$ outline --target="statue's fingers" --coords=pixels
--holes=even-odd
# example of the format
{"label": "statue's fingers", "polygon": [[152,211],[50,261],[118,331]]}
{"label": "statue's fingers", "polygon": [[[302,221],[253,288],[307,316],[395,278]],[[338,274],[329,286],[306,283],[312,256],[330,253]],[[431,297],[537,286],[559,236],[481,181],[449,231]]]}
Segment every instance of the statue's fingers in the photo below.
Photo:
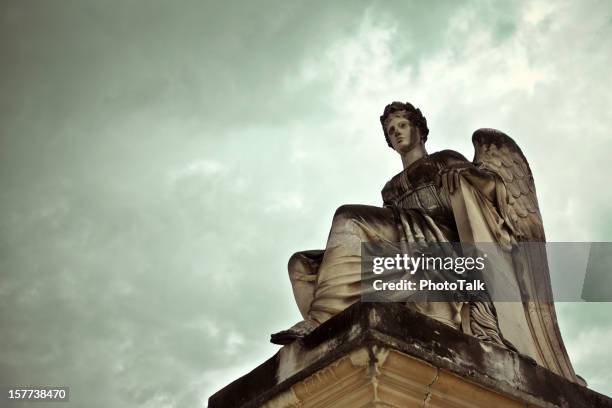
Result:
{"label": "statue's fingers", "polygon": [[459,176],[459,172],[455,172],[454,175],[454,190],[459,188],[459,182],[460,184]]}
{"label": "statue's fingers", "polygon": [[447,173],[443,173],[440,176],[442,190],[443,189],[448,191],[448,184]]}
{"label": "statue's fingers", "polygon": [[448,173],[447,171],[447,184],[449,193],[452,194],[454,190],[453,179],[453,171],[449,171]]}

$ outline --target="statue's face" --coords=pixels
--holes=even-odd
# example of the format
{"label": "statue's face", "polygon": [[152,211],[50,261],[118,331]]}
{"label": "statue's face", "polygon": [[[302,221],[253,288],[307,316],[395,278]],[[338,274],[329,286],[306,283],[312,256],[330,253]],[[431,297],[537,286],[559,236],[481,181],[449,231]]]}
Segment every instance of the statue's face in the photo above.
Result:
{"label": "statue's face", "polygon": [[386,126],[386,130],[392,146],[394,150],[401,154],[409,151],[421,142],[421,138],[417,129],[411,122],[402,115],[393,115],[388,120]]}

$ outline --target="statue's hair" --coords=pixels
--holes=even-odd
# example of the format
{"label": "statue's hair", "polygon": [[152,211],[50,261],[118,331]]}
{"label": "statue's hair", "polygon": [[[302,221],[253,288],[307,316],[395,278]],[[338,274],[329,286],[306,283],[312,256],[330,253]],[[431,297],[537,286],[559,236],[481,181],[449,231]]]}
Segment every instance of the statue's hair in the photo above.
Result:
{"label": "statue's hair", "polygon": [[411,123],[413,125],[420,130],[423,142],[427,141],[427,136],[429,132],[426,119],[421,113],[420,109],[416,108],[410,103],[404,103],[395,101],[385,107],[383,114],[380,118],[380,120],[386,140],[389,146],[392,147],[386,128],[385,123],[390,115],[397,112],[404,112],[404,115]]}

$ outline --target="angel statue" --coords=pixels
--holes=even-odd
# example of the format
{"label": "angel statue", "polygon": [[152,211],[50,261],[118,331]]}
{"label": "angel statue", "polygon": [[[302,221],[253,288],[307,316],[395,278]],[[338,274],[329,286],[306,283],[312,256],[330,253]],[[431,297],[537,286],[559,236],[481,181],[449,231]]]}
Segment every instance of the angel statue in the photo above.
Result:
{"label": "angel statue", "polygon": [[574,382],[578,381],[566,352],[557,324],[545,254],[541,250],[521,252],[516,250],[520,243],[544,242],[545,238],[531,171],[527,160],[512,138],[495,129],[479,129],[471,136],[476,154],[471,162],[458,152],[447,150],[429,154],[425,147],[429,132],[426,119],[421,112],[410,103],[394,102],[386,106],[380,120],[387,143],[401,158],[403,170],[388,181],[382,190],[383,207],[363,205],[343,205],[335,212],[325,250],[298,252],[290,258],[288,267],[295,298],[304,320],[285,330],[271,335],[271,342],[283,345],[302,338],[331,317],[361,299],[361,243],[369,242],[441,243],[445,242],[494,243],[504,250],[495,262],[500,272],[488,278],[488,291],[517,292],[519,301],[499,301],[493,296],[468,301],[426,302],[405,303],[408,307],[483,341],[492,342],[532,358],[540,365]]}

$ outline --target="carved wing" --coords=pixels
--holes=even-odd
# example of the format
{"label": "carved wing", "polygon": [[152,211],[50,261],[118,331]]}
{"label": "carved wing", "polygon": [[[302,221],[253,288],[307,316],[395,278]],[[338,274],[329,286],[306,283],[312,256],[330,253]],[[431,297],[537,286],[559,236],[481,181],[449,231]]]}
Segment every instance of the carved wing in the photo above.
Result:
{"label": "carved wing", "polygon": [[526,242],[544,242],[545,238],[542,220],[538,204],[533,176],[528,163],[521,150],[514,140],[502,132],[494,129],[479,129],[472,135],[472,141],[475,148],[474,164],[480,168],[497,174],[504,182],[507,192],[504,218],[511,229],[516,240]]}
{"label": "carved wing", "polygon": [[533,176],[527,160],[518,145],[507,135],[494,129],[480,129],[473,133],[472,141],[475,148],[474,164],[480,168],[498,174],[506,188],[505,198],[498,195],[499,209],[516,242],[520,244],[520,249],[513,252],[517,282],[523,297],[523,306],[530,331],[537,346],[540,361],[551,370],[575,382],[578,381],[566,351],[557,323],[545,246],[545,237],[542,219],[538,204]]}

